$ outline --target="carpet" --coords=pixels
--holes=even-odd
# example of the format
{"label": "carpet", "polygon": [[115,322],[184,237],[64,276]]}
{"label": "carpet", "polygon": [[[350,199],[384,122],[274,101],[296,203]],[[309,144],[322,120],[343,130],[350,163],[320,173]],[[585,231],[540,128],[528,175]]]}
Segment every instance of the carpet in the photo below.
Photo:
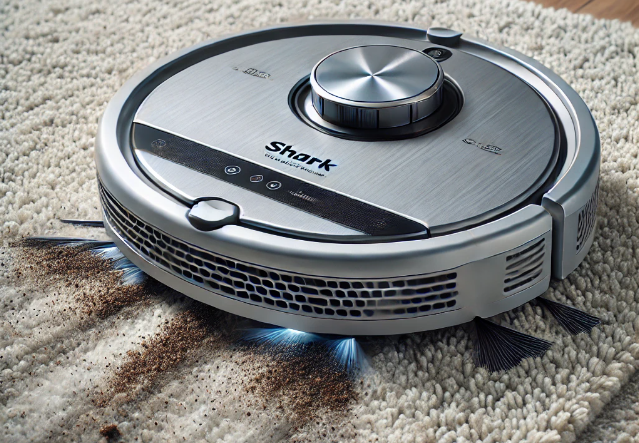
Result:
{"label": "carpet", "polygon": [[[0,254],[0,416],[2,441],[181,441],[274,442],[278,441],[487,442],[631,441],[639,438],[639,380],[633,375],[639,366],[639,182],[638,31],[627,24],[547,9],[531,3],[512,0],[430,0],[397,2],[390,0],[246,0],[141,2],[60,0],[5,0],[0,5],[0,226],[3,244]],[[30,235],[71,235],[98,238],[101,230],[60,225],[58,218],[96,218],[100,216],[93,156],[97,120],[111,96],[135,72],[170,52],[224,34],[285,22],[322,18],[371,18],[453,28],[513,48],[540,61],[563,77],[587,102],[601,131],[602,157],[598,228],[592,249],[582,265],[563,282],[553,282],[548,297],[571,304],[603,319],[591,333],[570,337],[533,302],[494,320],[556,343],[543,358],[530,359],[508,372],[490,373],[472,365],[472,345],[467,327],[362,341],[370,369],[356,378],[343,373],[319,348],[300,353],[247,345],[237,338],[243,320],[200,305],[152,281],[126,287],[107,263],[79,248],[29,248],[16,241]]]}

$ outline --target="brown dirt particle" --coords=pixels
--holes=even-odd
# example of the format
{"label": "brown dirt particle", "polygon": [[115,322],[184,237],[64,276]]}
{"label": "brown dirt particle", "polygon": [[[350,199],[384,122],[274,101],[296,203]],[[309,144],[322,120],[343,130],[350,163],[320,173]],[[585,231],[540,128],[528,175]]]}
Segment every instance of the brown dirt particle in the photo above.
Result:
{"label": "brown dirt particle", "polygon": [[[301,425],[313,420],[323,413],[346,413],[357,396],[354,386],[353,376],[344,369],[322,342],[281,347],[275,347],[269,350],[263,346],[260,347],[262,351],[266,350],[266,359],[246,389],[262,397],[265,402],[278,398],[286,402],[294,423]],[[260,354],[260,349],[256,349],[256,353]]]}
{"label": "brown dirt particle", "polygon": [[102,427],[99,432],[103,436],[108,440],[113,440],[117,438],[121,435],[119,430],[116,424],[110,424]]}
{"label": "brown dirt particle", "polygon": [[27,239],[16,244],[19,248],[18,257],[25,275],[33,279],[40,287],[52,289],[74,288],[75,301],[79,308],[79,312],[75,312],[78,316],[102,319],[112,316],[128,306],[141,302],[146,302],[152,294],[162,291],[164,287],[156,281],[150,278],[140,285],[123,286],[120,281],[121,273],[113,270],[111,262],[95,255],[85,246],[56,246]]}
{"label": "brown dirt particle", "polygon": [[162,375],[174,369],[190,358],[194,360],[199,350],[212,348],[228,342],[227,337],[221,333],[217,326],[228,315],[207,306],[198,303],[197,307],[184,311],[162,326],[161,330],[145,342],[142,350],[128,352],[125,360],[113,376],[105,393],[99,397],[97,403],[104,407],[113,395],[120,394],[126,394],[127,401],[133,399],[142,390],[151,388]]}

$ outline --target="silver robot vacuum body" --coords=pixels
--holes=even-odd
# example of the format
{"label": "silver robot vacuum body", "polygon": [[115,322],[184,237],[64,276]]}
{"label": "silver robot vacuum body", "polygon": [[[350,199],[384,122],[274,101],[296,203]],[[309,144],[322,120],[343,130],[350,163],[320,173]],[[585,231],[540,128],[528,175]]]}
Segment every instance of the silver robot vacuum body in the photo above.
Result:
{"label": "silver robot vacuum body", "polygon": [[282,26],[240,34],[185,49],[158,62],[131,78],[110,102],[100,122],[95,154],[106,229],[123,253],[149,275],[188,296],[237,315],[301,331],[351,335],[396,334],[447,327],[508,311],[546,292],[551,278],[563,279],[581,263],[593,240],[600,160],[599,134],[588,108],[574,90],[550,70],[522,54],[443,28],[422,29],[395,24],[338,22]]}

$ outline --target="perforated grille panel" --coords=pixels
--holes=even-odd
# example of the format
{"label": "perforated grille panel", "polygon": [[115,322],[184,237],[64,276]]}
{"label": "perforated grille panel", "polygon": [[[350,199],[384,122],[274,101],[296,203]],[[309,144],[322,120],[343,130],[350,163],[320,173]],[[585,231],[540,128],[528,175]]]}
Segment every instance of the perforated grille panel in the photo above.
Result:
{"label": "perforated grille panel", "polygon": [[506,256],[506,272],[504,280],[504,293],[509,295],[527,288],[538,282],[542,276],[545,256],[545,239],[541,239],[531,244],[527,244],[517,249],[513,254]]}
{"label": "perforated grille panel", "polygon": [[248,303],[286,312],[317,317],[388,319],[413,317],[457,309],[457,272],[449,272],[392,279],[336,279],[289,273],[234,260],[186,243],[144,222],[121,205],[100,185],[101,200],[107,219],[119,235],[139,254],[159,267],[187,281],[221,295]]}
{"label": "perforated grille panel", "polygon": [[598,199],[599,184],[598,182],[592,196],[580,211],[578,215],[577,240],[576,249],[578,253],[582,248],[592,232],[594,228],[596,219],[596,214]]}

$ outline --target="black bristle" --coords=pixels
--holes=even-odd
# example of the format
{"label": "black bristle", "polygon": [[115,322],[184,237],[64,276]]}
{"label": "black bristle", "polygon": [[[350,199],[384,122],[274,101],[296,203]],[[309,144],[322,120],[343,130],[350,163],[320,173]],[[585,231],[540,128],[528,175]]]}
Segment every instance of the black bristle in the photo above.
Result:
{"label": "black bristle", "polygon": [[104,227],[104,222],[100,220],[88,220],[68,219],[61,219],[60,222],[77,226],[94,227]]}
{"label": "black bristle", "polygon": [[600,319],[573,307],[541,297],[540,296],[537,300],[550,312],[561,326],[570,333],[574,335],[584,332],[590,332],[593,328],[601,323]]}
{"label": "black bristle", "polygon": [[24,244],[27,246],[86,246],[91,249],[95,248],[116,246],[112,241],[95,240],[82,238],[60,237],[29,237],[24,240]]}
{"label": "black bristle", "polygon": [[483,367],[492,372],[511,369],[516,366],[525,358],[543,356],[548,349],[552,346],[552,342],[522,333],[513,329],[501,326],[477,316],[474,321],[476,335],[474,359],[477,366]]}

